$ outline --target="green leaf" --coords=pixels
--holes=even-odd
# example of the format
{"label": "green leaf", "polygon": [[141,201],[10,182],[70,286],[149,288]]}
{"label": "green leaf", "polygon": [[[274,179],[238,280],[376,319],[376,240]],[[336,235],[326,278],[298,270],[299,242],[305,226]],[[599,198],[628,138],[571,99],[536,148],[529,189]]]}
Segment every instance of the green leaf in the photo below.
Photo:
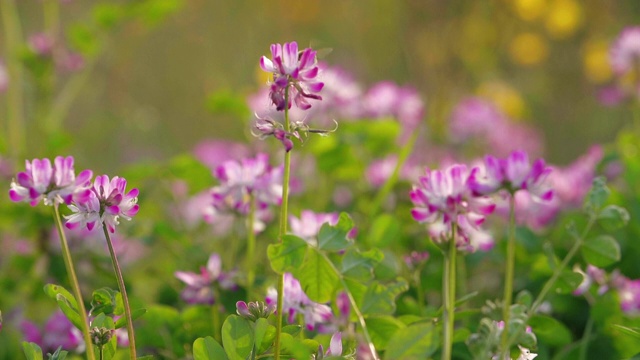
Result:
{"label": "green leaf", "polygon": [[209,336],[203,338],[199,338],[194,341],[193,346],[193,352],[194,360],[224,360],[228,359],[227,355],[222,347],[216,340]]}
{"label": "green leaf", "polygon": [[640,341],[640,329],[638,328],[633,328],[615,324],[611,325],[614,327],[622,333],[626,335],[630,336]]}
{"label": "green leaf", "polygon": [[551,317],[543,315],[535,315],[530,318],[528,323],[531,327],[539,342],[553,346],[562,346],[568,344],[572,341],[572,335],[568,328],[562,323]]}
{"label": "green leaf", "polygon": [[401,359],[406,360],[421,360],[429,358],[440,346],[439,333],[432,323],[418,323],[398,330],[393,337],[389,340],[384,359],[389,360]]}
{"label": "green leaf", "polygon": [[83,329],[83,321],[80,315],[72,306],[67,298],[62,294],[58,294],[56,300],[60,309],[73,325],[79,329]]}
{"label": "green leaf", "polygon": [[603,177],[598,177],[593,180],[592,187],[587,195],[585,199],[584,206],[585,211],[595,214],[602,207],[609,196],[610,192],[606,185],[606,179]]}
{"label": "green leaf", "polygon": [[327,258],[326,258],[314,248],[310,248],[304,261],[300,269],[294,272],[295,276],[299,281],[303,290],[311,300],[320,303],[325,303],[331,301],[336,287],[340,280],[339,275]]}
{"label": "green leaf", "polygon": [[608,205],[598,214],[598,218],[599,222],[605,229],[609,231],[613,231],[621,228],[627,225],[630,219],[630,216],[627,210],[619,206],[615,205]]}
{"label": "green leaf", "polygon": [[43,359],[42,350],[37,344],[29,342],[24,341],[22,344],[23,350],[27,360],[41,360]]}
{"label": "green leaf", "polygon": [[366,252],[362,253],[355,249],[353,248],[346,251],[342,259],[341,272],[344,276],[356,278],[364,280],[369,280],[372,276],[374,267],[383,260],[384,254],[379,249],[372,249]]}
{"label": "green leaf", "polygon": [[391,316],[372,316],[365,319],[370,336],[377,350],[382,350],[386,349],[388,342],[398,330],[407,327],[404,323]]}
{"label": "green leaf", "polygon": [[51,299],[56,300],[58,295],[60,294],[65,297],[73,309],[77,311],[78,307],[77,301],[73,295],[67,290],[63,287],[59,285],[52,284],[48,284],[44,286],[44,290],[45,294],[51,298]]}
{"label": "green leaf", "polygon": [[395,310],[395,301],[397,296],[408,289],[408,284],[404,279],[400,279],[395,283],[385,285],[375,282],[369,285],[363,297],[362,304],[360,309],[363,314],[380,315],[392,314]]}
{"label": "green leaf", "polygon": [[[281,333],[281,339],[282,349],[281,354],[288,354],[289,357],[284,358],[306,359],[310,359],[312,354],[316,350],[310,350],[307,344],[297,338],[295,338],[289,334],[285,333]],[[315,349],[317,350],[317,345]]]}
{"label": "green leaf", "polygon": [[612,237],[607,235],[603,235],[586,240],[581,248],[582,255],[587,262],[597,267],[604,268],[619,261],[621,256],[620,247],[616,240]]}
{"label": "green leaf", "polygon": [[230,360],[244,360],[251,354],[254,345],[253,330],[248,320],[235,315],[229,315],[226,319],[222,327],[222,340],[225,352]]}
{"label": "green leaf", "polygon": [[91,314],[94,315],[101,313],[108,315],[116,314],[117,315],[121,315],[124,311],[124,307],[122,302],[122,298],[118,291],[112,289],[107,287],[105,287],[94,291],[92,295],[91,308]]}
{"label": "green leaf", "polygon": [[301,266],[305,257],[305,254],[309,245],[305,240],[293,235],[283,235],[281,243],[268,245],[267,254],[271,264],[272,269],[277,273],[281,274],[285,272],[292,272]]}
{"label": "green leaf", "polygon": [[267,320],[263,318],[256,319],[254,326],[254,339],[255,349],[258,353],[254,354],[257,356],[261,351],[262,345],[265,339],[271,336],[272,331],[275,339],[275,327],[269,324]]}
{"label": "green leaf", "polygon": [[[146,313],[147,309],[141,308],[131,311],[132,322],[133,321],[134,321]],[[125,316],[122,316],[117,320],[115,324],[115,328],[118,329],[123,327],[126,326],[127,321]]]}
{"label": "green leaf", "polygon": [[383,247],[388,245],[399,237],[401,232],[400,224],[398,220],[395,216],[388,214],[383,214],[376,217],[372,224],[367,240],[372,246]]}
{"label": "green leaf", "polygon": [[560,275],[555,285],[555,289],[557,293],[564,294],[568,294],[572,292],[580,285],[584,278],[582,274],[569,270],[564,269]]}
{"label": "green leaf", "polygon": [[322,250],[331,251],[340,251],[346,249],[352,243],[347,238],[347,234],[353,229],[354,225],[352,220],[349,215],[343,212],[340,215],[338,223],[334,226],[332,226],[327,223],[323,224],[318,235],[318,248]]}

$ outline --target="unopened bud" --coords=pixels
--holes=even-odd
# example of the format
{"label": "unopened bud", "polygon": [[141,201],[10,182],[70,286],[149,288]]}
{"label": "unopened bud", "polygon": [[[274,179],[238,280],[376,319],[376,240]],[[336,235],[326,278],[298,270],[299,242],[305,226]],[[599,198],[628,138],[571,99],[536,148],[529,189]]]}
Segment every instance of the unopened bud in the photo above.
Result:
{"label": "unopened bud", "polygon": [[93,344],[98,346],[102,346],[108,343],[111,339],[115,333],[115,329],[108,329],[105,327],[95,327],[90,330],[90,334]]}
{"label": "unopened bud", "polygon": [[247,303],[243,301],[239,301],[236,303],[237,311],[238,315],[251,321],[255,321],[260,318],[267,318],[274,313],[276,309],[274,305],[268,305],[261,301]]}

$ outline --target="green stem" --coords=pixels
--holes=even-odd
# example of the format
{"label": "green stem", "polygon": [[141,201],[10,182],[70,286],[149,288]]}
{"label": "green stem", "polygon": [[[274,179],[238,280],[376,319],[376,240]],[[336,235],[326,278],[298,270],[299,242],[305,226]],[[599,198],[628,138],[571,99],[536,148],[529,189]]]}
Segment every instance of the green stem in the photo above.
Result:
{"label": "green stem", "polygon": [[387,179],[380,190],[377,194],[371,207],[370,218],[372,219],[378,214],[383,203],[388,197],[389,194],[395,185],[399,177],[399,173],[413,149],[419,133],[417,128],[412,134],[401,150],[392,175]]}
{"label": "green stem", "polygon": [[7,92],[7,123],[6,130],[9,152],[15,160],[23,156],[25,148],[25,128],[23,85],[22,83],[23,75],[23,67],[18,56],[22,45],[22,35],[20,17],[14,0],[2,0],[1,10],[4,27],[4,34],[6,57],[5,59],[10,82]]}
{"label": "green stem", "polygon": [[82,329],[81,329],[86,346],[86,351],[88,359],[95,360],[95,356],[89,330],[89,323],[80,288],[74,268],[72,259],[65,234],[63,229],[60,215],[58,205],[54,203],[54,217],[61,244],[62,253],[69,280],[78,305],[78,311],[82,321]]}
{"label": "green stem", "polygon": [[[284,167],[281,210],[280,215],[279,238],[279,242],[282,242],[283,236],[286,235],[287,229],[289,182],[290,180],[290,169],[291,155],[290,151],[285,151],[284,160]],[[275,360],[279,360],[281,344],[280,340],[281,336],[283,321],[283,313],[284,273],[279,276],[278,286],[277,309],[277,314],[276,333],[274,351]],[[284,102],[285,100],[284,117],[285,122],[284,127],[286,132],[290,132],[290,124],[288,110],[288,102],[289,90],[287,86],[285,90]]]}
{"label": "green stem", "polygon": [[129,341],[130,359],[137,360],[135,344],[135,336],[133,326],[133,322],[131,314],[131,311],[125,286],[122,274],[108,229],[106,224],[103,221],[103,230],[109,250],[119,289],[122,297],[125,315],[127,322],[127,329]]}
{"label": "green stem", "polygon": [[530,315],[534,314],[538,308],[542,303],[545,297],[557,280],[563,271],[567,266],[569,262],[575,255],[582,245],[586,236],[594,224],[595,222],[595,216],[590,215],[589,220],[583,232],[580,237],[576,239],[576,241],[561,263],[554,271],[551,278],[547,282],[534,302],[529,312]]}
{"label": "green stem", "polygon": [[593,329],[594,322],[592,317],[590,316],[589,316],[585,329],[582,340],[581,341],[579,355],[579,360],[584,360],[587,358],[586,356],[588,349],[588,347]]}
{"label": "green stem", "polygon": [[[220,313],[219,309],[217,304],[215,304],[211,306],[212,315],[213,327],[214,339],[220,343],[222,342],[221,335]],[[214,298],[218,299],[221,298],[217,296]]]}
{"label": "green stem", "polygon": [[510,310],[512,302],[513,286],[515,259],[515,198],[514,194],[510,194],[509,201],[509,232],[507,244],[507,251],[505,277],[505,281],[503,307],[503,316],[504,326],[501,337],[501,350],[500,354],[502,354],[500,358],[504,358],[506,354],[510,353],[509,335],[508,333],[510,317]]}
{"label": "green stem", "polygon": [[247,290],[247,298],[252,300],[253,292],[253,288],[255,277],[254,267],[255,267],[254,261],[256,241],[254,228],[256,207],[256,200],[254,196],[250,194],[250,204],[248,217],[247,232],[247,249],[246,262],[247,282],[246,286]]}
{"label": "green stem", "polygon": [[457,254],[456,237],[456,225],[452,224],[452,235],[448,245],[449,245],[449,252],[447,256],[445,253],[445,266],[443,276],[443,301],[444,305],[443,320],[444,325],[443,330],[443,341],[442,360],[450,360],[451,356],[453,339],[455,308],[456,276],[456,258]]}

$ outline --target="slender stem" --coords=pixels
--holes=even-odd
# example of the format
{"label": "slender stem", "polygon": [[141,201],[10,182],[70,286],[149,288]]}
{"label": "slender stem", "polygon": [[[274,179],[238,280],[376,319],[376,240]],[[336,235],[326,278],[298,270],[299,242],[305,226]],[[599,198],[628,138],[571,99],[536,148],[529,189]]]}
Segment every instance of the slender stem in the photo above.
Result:
{"label": "slender stem", "polygon": [[[221,331],[220,316],[220,312],[219,307],[215,304],[211,306],[212,317],[213,327],[214,339],[219,342],[221,343],[222,339],[221,338]],[[221,297],[216,296],[217,300]]]}
{"label": "slender stem", "polygon": [[20,17],[14,0],[2,0],[1,12],[4,26],[4,34],[6,57],[6,63],[10,81],[7,91],[7,125],[6,130],[7,142],[10,154],[13,156],[14,160],[22,157],[25,149],[25,131],[24,102],[22,78],[23,78],[23,67],[19,58],[19,54],[22,44],[22,35]]}
{"label": "slender stem", "polygon": [[[284,166],[281,210],[280,215],[279,238],[279,242],[282,242],[283,235],[286,235],[287,229],[288,205],[288,201],[290,174],[290,169],[291,155],[290,151],[285,151],[284,160]],[[280,339],[282,330],[283,316],[284,277],[284,273],[279,276],[277,293],[278,291],[277,304],[277,318],[275,344],[274,350],[275,360],[280,360],[280,350],[281,344]],[[289,93],[288,86],[285,90],[285,94],[284,98],[285,104],[284,113],[285,129],[286,133],[290,131],[290,124],[288,111]]]}
{"label": "slender stem", "polygon": [[137,360],[135,344],[135,337],[130,307],[126,290],[122,274],[108,229],[105,223],[103,223],[103,230],[109,250],[118,284],[119,289],[122,297],[126,320],[127,320],[127,329],[129,341],[130,359]]}
{"label": "slender stem", "polygon": [[104,356],[104,346],[100,346],[100,353],[99,351],[100,355],[100,360],[103,360]]}
{"label": "slender stem", "polygon": [[456,225],[453,223],[452,230],[452,236],[449,242],[449,251],[448,256],[445,254],[445,266],[443,276],[443,301],[444,305],[443,320],[444,324],[443,331],[443,340],[444,340],[441,360],[450,360],[452,350],[455,310],[456,273],[456,258],[457,254],[456,237]]}
{"label": "slender stem", "polygon": [[392,175],[387,179],[380,190],[377,194],[371,207],[370,218],[372,219],[379,211],[383,203],[387,198],[397,181],[402,167],[411,153],[413,149],[419,133],[417,128],[412,134],[401,150]]}
{"label": "slender stem", "polygon": [[250,204],[248,217],[247,232],[247,249],[246,262],[247,282],[246,286],[247,292],[247,298],[252,300],[253,292],[253,288],[255,277],[254,266],[255,266],[254,262],[256,241],[254,228],[256,207],[256,200],[254,196],[250,194]]}
{"label": "slender stem", "polygon": [[579,356],[578,360],[584,360],[587,358],[586,356],[588,349],[588,347],[593,329],[594,322],[592,317],[590,316],[589,316],[581,342],[580,347]]}
{"label": "slender stem", "polygon": [[58,205],[54,203],[54,217],[61,244],[62,253],[69,280],[78,305],[78,311],[82,320],[82,329],[81,329],[86,346],[88,359],[95,360],[95,356],[89,330],[89,325],[86,308],[85,308],[78,280],[74,268],[72,259],[65,234],[63,229],[60,215]]}
{"label": "slender stem", "polygon": [[547,282],[534,302],[529,312],[530,315],[534,314],[543,301],[545,297],[557,280],[566,266],[567,266],[569,262],[575,255],[580,248],[583,243],[586,236],[595,222],[595,216],[591,215],[587,224],[582,234],[576,241],[561,263],[554,271],[551,278]]}
{"label": "slender stem", "polygon": [[510,353],[509,335],[508,333],[510,317],[510,310],[512,302],[513,286],[515,259],[515,198],[514,194],[510,194],[509,199],[509,233],[507,243],[506,268],[505,273],[505,281],[503,307],[503,316],[504,326],[501,337],[501,358]]}

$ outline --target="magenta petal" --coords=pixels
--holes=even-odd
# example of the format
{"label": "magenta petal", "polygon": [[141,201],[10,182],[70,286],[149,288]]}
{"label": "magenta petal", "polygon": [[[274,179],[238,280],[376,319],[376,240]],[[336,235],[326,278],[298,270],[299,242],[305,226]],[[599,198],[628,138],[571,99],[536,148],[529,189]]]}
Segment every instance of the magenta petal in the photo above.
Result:
{"label": "magenta petal", "polygon": [[18,194],[15,190],[11,189],[10,191],[9,189],[9,196],[12,201],[17,202],[18,202],[24,199],[24,197]]}
{"label": "magenta petal", "polygon": [[120,209],[119,206],[115,205],[111,206],[109,206],[105,208],[105,211],[110,214],[114,214],[115,215],[120,213]]}

